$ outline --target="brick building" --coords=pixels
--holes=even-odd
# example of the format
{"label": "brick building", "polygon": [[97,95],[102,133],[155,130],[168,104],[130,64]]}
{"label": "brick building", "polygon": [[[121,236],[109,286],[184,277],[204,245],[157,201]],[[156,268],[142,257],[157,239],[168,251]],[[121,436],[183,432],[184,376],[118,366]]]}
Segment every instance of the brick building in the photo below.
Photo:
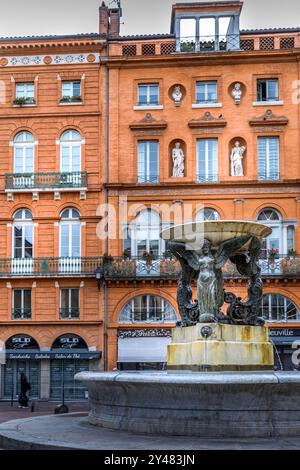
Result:
{"label": "brick building", "polygon": [[[242,1],[173,5],[170,35],[120,37],[120,10],[100,6],[99,34],[0,40],[1,105],[0,110],[1,199],[0,230],[0,338],[6,345],[6,364],[1,367],[1,399],[9,399],[18,392],[18,373],[25,370],[33,387],[32,396],[44,399],[61,399],[63,383],[67,399],[85,398],[84,388],[74,382],[74,372],[88,368],[153,369],[164,367],[166,345],[170,340],[170,332],[178,318],[176,299],[178,264],[169,256],[168,248],[160,238],[161,228],[181,220],[226,219],[261,221],[271,226],[274,234],[265,241],[261,262],[264,281],[264,298],[262,309],[278,352],[278,367],[291,368],[291,342],[300,337],[300,235],[298,222],[300,214],[300,164],[299,63],[300,29],[242,31],[239,24]],[[247,286],[228,264],[226,270],[226,288],[245,298]],[[233,169],[236,141],[242,153],[242,172]],[[174,172],[174,149],[181,149],[185,163]],[[103,205],[109,202],[109,233],[105,233]]]}

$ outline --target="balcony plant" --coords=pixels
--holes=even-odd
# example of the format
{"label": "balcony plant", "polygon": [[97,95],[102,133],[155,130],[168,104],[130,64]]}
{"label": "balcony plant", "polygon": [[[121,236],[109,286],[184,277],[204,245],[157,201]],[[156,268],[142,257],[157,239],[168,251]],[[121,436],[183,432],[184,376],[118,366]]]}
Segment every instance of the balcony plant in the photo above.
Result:
{"label": "balcony plant", "polygon": [[276,260],[275,262],[277,255],[278,257],[278,249],[272,248],[267,251],[268,257],[268,265],[271,269],[275,269],[276,267]]}
{"label": "balcony plant", "polygon": [[14,99],[13,104],[17,106],[24,106],[32,104],[36,104],[36,100],[34,98],[30,97],[19,97]]}
{"label": "balcony plant", "polygon": [[152,251],[152,249],[150,252],[146,251],[145,250],[142,256],[142,259],[146,262],[146,266],[148,266],[148,267],[152,265],[154,259],[154,255]]}
{"label": "balcony plant", "polygon": [[63,96],[60,101],[62,103],[78,103],[82,102],[82,96],[80,95],[75,95],[71,96]]}

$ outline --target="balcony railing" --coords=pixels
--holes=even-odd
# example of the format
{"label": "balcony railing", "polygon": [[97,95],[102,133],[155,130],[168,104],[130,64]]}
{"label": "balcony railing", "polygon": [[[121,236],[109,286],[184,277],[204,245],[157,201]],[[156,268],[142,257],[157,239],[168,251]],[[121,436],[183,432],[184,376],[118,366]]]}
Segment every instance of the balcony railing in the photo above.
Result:
{"label": "balcony railing", "polygon": [[31,319],[31,308],[14,308],[12,311],[12,319],[15,320]]}
{"label": "balcony railing", "polygon": [[240,46],[240,34],[229,35],[215,36],[215,35],[195,37],[183,37],[177,38],[177,52],[188,53],[194,52],[198,52],[205,53],[203,52],[222,51],[239,50]]}
{"label": "balcony railing", "polygon": [[140,174],[139,173],[137,180],[137,182],[141,184],[150,183],[157,183],[159,182],[159,178],[157,174],[150,175]]}
{"label": "balcony railing", "polygon": [[87,189],[88,181],[88,177],[87,172],[63,172],[59,173],[21,173],[5,174],[5,187],[6,191],[44,191],[74,189]]}
{"label": "balcony railing", "polygon": [[258,177],[259,180],[262,181],[275,181],[280,179],[280,177],[279,172],[268,172],[270,173],[259,172]]}
{"label": "balcony railing", "polygon": [[0,278],[7,277],[54,277],[73,276],[77,277],[81,276],[86,277],[93,277],[97,268],[102,265],[102,258],[90,257],[77,257],[71,258],[62,257],[58,258],[24,258],[4,259],[0,259]]}
{"label": "balcony railing", "polygon": [[146,39],[136,39],[117,41],[111,42],[112,55],[121,56],[128,58],[135,56],[146,56],[171,55],[181,53],[224,52],[232,50],[249,51],[291,50],[300,47],[300,35],[296,32],[290,32],[278,34],[248,34],[242,32],[240,35],[231,35],[215,37],[216,36],[189,37],[175,38],[175,34],[163,38],[154,40],[150,38]]}
{"label": "balcony railing", "polygon": [[80,310],[77,308],[60,308],[60,318],[63,319],[79,319],[80,317]]}
{"label": "balcony railing", "polygon": [[[108,279],[119,279],[130,280],[148,278],[166,279],[171,280],[177,280],[181,269],[180,264],[175,258],[159,256],[147,260],[135,257],[130,258],[112,257],[103,263],[104,276]],[[300,276],[300,255],[291,256],[283,255],[278,255],[274,260],[273,258],[265,259],[263,253],[259,262],[262,271],[261,272],[263,277],[273,276],[290,277]],[[228,261],[223,269],[225,278],[236,278],[241,277],[234,264]]]}
{"label": "balcony railing", "polygon": [[197,181],[201,183],[214,182],[218,182],[218,174],[216,173],[202,173],[197,175]]}

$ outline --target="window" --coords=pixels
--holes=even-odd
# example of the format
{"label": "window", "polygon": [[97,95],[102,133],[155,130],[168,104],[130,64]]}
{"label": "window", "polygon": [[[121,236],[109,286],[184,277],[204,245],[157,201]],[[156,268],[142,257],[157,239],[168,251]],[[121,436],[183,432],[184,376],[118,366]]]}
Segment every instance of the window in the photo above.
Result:
{"label": "window", "polygon": [[149,253],[153,257],[160,255],[160,227],[161,229],[160,219],[159,215],[155,211],[147,210],[142,212],[136,219],[135,230],[136,228],[136,238],[135,242],[134,252],[137,257],[142,258],[145,253]]}
{"label": "window", "polygon": [[300,321],[300,313],[298,309],[294,303],[288,298],[278,294],[267,294],[263,296],[261,308],[261,315],[265,320],[270,321],[288,322],[289,321]]}
{"label": "window", "polygon": [[157,84],[141,84],[143,85],[138,85],[138,104],[141,106],[154,105],[158,105],[159,103],[159,85]]}
{"label": "window", "polygon": [[204,208],[204,209],[199,211],[196,216],[196,221],[215,221],[220,220],[220,218],[219,213],[215,210],[211,208]]}
{"label": "window", "polygon": [[174,309],[170,303],[159,296],[145,295],[141,295],[131,300],[123,309],[120,315],[119,323],[175,323],[177,320],[177,316]]}
{"label": "window", "polygon": [[67,318],[72,319],[78,319],[80,315],[79,302],[79,289],[73,288],[69,288],[65,289],[61,289],[60,294],[60,318],[63,319]]}
{"label": "window", "polygon": [[199,103],[217,103],[217,82],[215,81],[212,81],[208,82],[197,82],[196,85],[196,102]]}
{"label": "window", "polygon": [[214,182],[218,180],[218,143],[217,139],[197,139],[197,166],[198,182]]}
{"label": "window", "polygon": [[258,176],[259,180],[279,180],[279,137],[258,137]]}
{"label": "window", "polygon": [[31,290],[27,289],[14,289],[13,292],[13,307],[12,318],[15,319],[30,319],[31,317]]}
{"label": "window", "polygon": [[272,229],[272,232],[267,238],[263,239],[262,248],[262,258],[268,258],[270,253],[275,253],[276,256],[283,252],[282,247],[282,222],[280,214],[276,211],[272,209],[266,209],[259,213],[257,220],[268,226]]}
{"label": "window", "polygon": [[14,143],[14,173],[18,173],[22,174],[27,173],[34,173],[34,139],[31,133],[27,132],[20,132],[15,136]]}
{"label": "window", "polygon": [[81,228],[80,217],[79,212],[75,209],[70,208],[63,211],[61,215],[60,234],[60,257],[67,258],[77,258],[81,256]]}
{"label": "window", "polygon": [[295,227],[291,225],[287,227],[287,254],[293,254],[294,252],[295,245],[294,241],[295,235]]}
{"label": "window", "polygon": [[257,81],[257,101],[278,101],[279,99],[278,84],[278,79],[260,79],[258,80]]}
{"label": "window", "polygon": [[63,133],[60,140],[61,160],[61,172],[81,172],[81,152],[82,140],[80,134],[75,130],[70,130]]}
{"label": "window", "polygon": [[81,82],[79,81],[63,81],[62,84],[62,95],[61,102],[80,102],[82,101],[81,92]]}
{"label": "window", "polygon": [[34,82],[31,82],[27,83],[16,83],[16,93],[15,97],[14,104],[21,105],[31,104],[35,104],[35,91]]}
{"label": "window", "polygon": [[13,254],[14,258],[18,259],[27,258],[31,259],[33,256],[33,229],[32,216],[31,212],[26,209],[22,209],[17,211],[14,217],[13,232]]}
{"label": "window", "polygon": [[138,183],[157,183],[159,174],[159,145],[157,141],[142,141],[138,143]]}

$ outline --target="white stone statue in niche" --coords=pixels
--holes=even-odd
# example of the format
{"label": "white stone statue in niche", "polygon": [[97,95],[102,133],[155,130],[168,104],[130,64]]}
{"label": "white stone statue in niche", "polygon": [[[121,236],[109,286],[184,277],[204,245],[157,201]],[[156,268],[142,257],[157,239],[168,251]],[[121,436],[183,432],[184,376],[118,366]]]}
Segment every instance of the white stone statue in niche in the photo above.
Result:
{"label": "white stone statue in niche", "polygon": [[234,99],[236,104],[239,105],[241,101],[242,95],[243,93],[241,88],[241,84],[237,82],[238,83],[235,83],[234,87],[231,94]]}
{"label": "white stone statue in niche", "polygon": [[236,141],[231,153],[230,159],[231,163],[231,176],[244,176],[243,165],[243,158],[246,148],[245,146],[240,146],[240,142]]}
{"label": "white stone statue in niche", "polygon": [[173,177],[184,177],[184,153],[182,149],[180,147],[180,142],[175,142],[175,147],[172,151],[173,169]]}
{"label": "white stone statue in niche", "polygon": [[174,88],[172,95],[174,102],[176,106],[180,106],[183,96],[181,89],[182,88],[178,85],[177,84]]}

